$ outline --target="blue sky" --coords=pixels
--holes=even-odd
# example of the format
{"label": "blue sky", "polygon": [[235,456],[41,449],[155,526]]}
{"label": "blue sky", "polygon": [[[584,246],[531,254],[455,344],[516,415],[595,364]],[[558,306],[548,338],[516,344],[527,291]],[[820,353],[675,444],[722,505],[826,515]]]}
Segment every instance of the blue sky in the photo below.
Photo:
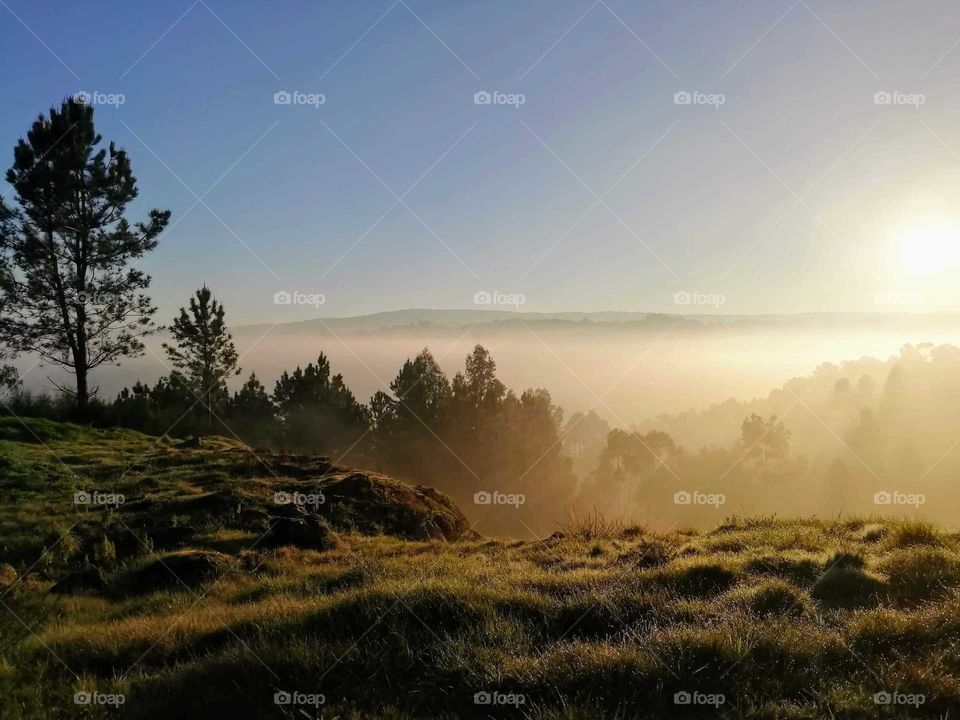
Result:
{"label": "blue sky", "polygon": [[[10,148],[39,112],[76,91],[124,94],[123,105],[96,107],[100,132],[129,150],[141,190],[134,217],[149,207],[170,208],[175,224],[144,265],[154,276],[152,292],[166,317],[203,281],[223,299],[234,322],[287,321],[409,307],[471,307],[478,290],[523,294],[526,310],[691,310],[674,302],[676,292],[723,297],[723,306],[706,305],[693,310],[756,313],[878,309],[877,296],[900,298],[929,310],[958,310],[955,265],[911,274],[899,260],[903,238],[926,227],[960,227],[960,113],[955,90],[960,64],[960,8],[945,2],[519,2],[449,3],[418,0],[336,3],[203,0],[69,3],[3,0],[0,15],[3,102],[0,142]],[[274,305],[277,290],[324,294],[322,307]],[[324,94],[322,106],[274,104],[277,91]],[[523,94],[523,105],[475,105],[477,91]],[[723,95],[723,105],[677,105],[673,95],[682,91]],[[876,92],[922,95],[922,103],[876,104]]]}

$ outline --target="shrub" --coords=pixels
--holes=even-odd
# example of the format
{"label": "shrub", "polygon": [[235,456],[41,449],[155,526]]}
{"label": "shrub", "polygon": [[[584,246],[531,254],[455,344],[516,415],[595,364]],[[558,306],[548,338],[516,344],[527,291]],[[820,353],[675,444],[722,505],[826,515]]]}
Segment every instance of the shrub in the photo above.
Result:
{"label": "shrub", "polygon": [[617,561],[626,564],[634,565],[642,569],[667,565],[675,555],[674,549],[664,543],[655,541],[645,541],[619,556]]}
{"label": "shrub", "polygon": [[881,541],[888,536],[889,532],[885,526],[878,524],[871,524],[866,526],[865,526],[861,532],[861,539],[865,542],[872,543]]}
{"label": "shrub", "polygon": [[728,567],[718,562],[707,562],[699,561],[673,567],[669,566],[657,571],[657,579],[681,594],[697,596],[708,596],[718,594],[730,588],[736,580],[736,573]]}
{"label": "shrub", "polygon": [[816,580],[822,572],[822,566],[815,556],[807,553],[783,551],[775,554],[767,554],[752,558],[747,562],[745,569],[750,573],[760,575],[767,575],[785,579],[804,586],[808,586]]}
{"label": "shrub", "polygon": [[824,565],[824,571],[828,572],[833,569],[863,569],[865,566],[865,560],[860,553],[843,550],[838,550],[831,554]]}
{"label": "shrub", "polygon": [[105,566],[111,566],[116,562],[117,556],[116,549],[113,542],[105,535],[101,535],[94,546],[93,551],[94,560],[98,565]]}
{"label": "shrub", "polygon": [[890,588],[899,600],[910,602],[919,602],[944,596],[952,588],[960,584],[960,559],[956,554],[940,548],[917,547],[898,550],[885,559],[881,566],[882,571],[887,574]]}
{"label": "shrub", "polygon": [[889,538],[890,547],[899,548],[918,546],[941,546],[943,542],[935,527],[931,523],[920,521],[905,521],[895,527]]}
{"label": "shrub", "polygon": [[808,614],[812,608],[810,600],[807,593],[782,580],[776,579],[766,580],[755,586],[741,589],[735,592],[733,599],[735,603],[754,615],[763,617],[778,615],[798,616]]}
{"label": "shrub", "polygon": [[839,608],[848,609],[874,606],[880,603],[886,592],[886,585],[881,579],[854,565],[834,564],[817,581],[811,590],[811,596],[819,603],[828,608]]}
{"label": "shrub", "polygon": [[[587,541],[617,537],[623,534],[626,529],[620,520],[609,520],[601,513],[595,510],[590,514],[580,518],[572,514],[562,531],[566,537]],[[630,528],[631,534],[636,534],[637,529],[635,526]]]}

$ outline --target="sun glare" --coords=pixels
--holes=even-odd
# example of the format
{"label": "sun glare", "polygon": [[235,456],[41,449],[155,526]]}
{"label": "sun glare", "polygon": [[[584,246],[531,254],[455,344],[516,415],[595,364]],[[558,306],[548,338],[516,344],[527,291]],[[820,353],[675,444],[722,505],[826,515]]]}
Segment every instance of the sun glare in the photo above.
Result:
{"label": "sun glare", "polygon": [[931,274],[957,265],[960,260],[960,230],[956,227],[941,227],[919,228],[906,234],[901,240],[900,257],[903,268],[913,274]]}

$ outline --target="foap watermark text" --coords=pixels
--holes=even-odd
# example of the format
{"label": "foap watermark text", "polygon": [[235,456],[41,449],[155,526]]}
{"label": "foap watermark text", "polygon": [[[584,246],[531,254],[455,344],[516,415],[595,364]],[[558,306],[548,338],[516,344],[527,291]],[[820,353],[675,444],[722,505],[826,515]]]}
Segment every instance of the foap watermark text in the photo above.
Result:
{"label": "foap watermark text", "polygon": [[325,295],[317,293],[306,293],[298,291],[279,291],[273,295],[273,304],[280,305],[306,305],[318,307],[326,302]]}
{"label": "foap watermark text", "polygon": [[489,705],[512,706],[517,707],[525,704],[526,700],[525,694],[517,693],[503,693],[495,691],[480,691],[474,694],[474,704],[479,705]]}
{"label": "foap watermark text", "polygon": [[478,505],[509,505],[517,508],[525,503],[525,495],[521,494],[510,494],[497,491],[490,492],[486,491],[480,491],[474,494],[474,503]]}
{"label": "foap watermark text", "polygon": [[79,91],[74,94],[74,100],[87,105],[111,106],[118,107],[126,102],[124,93],[108,93],[97,90],[92,91]]}
{"label": "foap watermark text", "polygon": [[298,691],[278,691],[274,693],[274,704],[280,706],[310,706],[318,708],[325,703],[325,695],[318,693],[306,693]]}
{"label": "foap watermark text", "polygon": [[725,694],[719,693],[705,693],[697,691],[679,691],[674,694],[674,704],[679,705],[690,705],[718,707],[726,702]]}
{"label": "foap watermark text", "polygon": [[910,506],[917,508],[926,503],[926,496],[921,493],[907,493],[896,491],[879,491],[874,494],[873,501],[875,505],[898,506]]}
{"label": "foap watermark text", "polygon": [[487,91],[479,91],[473,94],[473,101],[475,105],[504,105],[518,108],[526,102],[526,98],[524,94],[520,93],[506,93],[498,91],[489,92]]}
{"label": "foap watermark text", "polygon": [[117,707],[125,703],[125,695],[118,693],[104,693],[97,691],[79,691],[74,694],[74,703],[78,705],[100,705]]}
{"label": "foap watermark text", "polygon": [[677,505],[707,505],[717,508],[726,502],[725,495],[718,493],[705,493],[698,491],[678,491],[673,496],[673,502]]}
{"label": "foap watermark text", "polygon": [[673,299],[674,304],[681,305],[711,306],[716,308],[720,307],[726,303],[726,299],[725,295],[718,293],[705,293],[697,291],[680,291],[674,294]]}
{"label": "foap watermark text", "polygon": [[300,506],[311,506],[315,507],[325,503],[325,497],[323,493],[305,493],[294,491],[290,492],[284,491],[278,491],[274,493],[274,503],[281,505],[285,505],[292,504]]}
{"label": "foap watermark text", "polygon": [[473,301],[475,305],[488,305],[509,306],[517,308],[525,304],[526,300],[525,295],[517,293],[505,293],[497,290],[491,291],[481,290],[473,294]]}
{"label": "foap watermark text", "polygon": [[705,93],[698,91],[679,91],[674,94],[674,104],[679,105],[706,105],[718,108],[727,102],[724,94],[720,93]]}
{"label": "foap watermark text", "polygon": [[276,105],[284,105],[307,106],[317,108],[326,103],[326,98],[324,94],[320,93],[305,93],[297,90],[291,91],[282,90],[274,93],[272,102]]}
{"label": "foap watermark text", "polygon": [[74,505],[93,506],[118,506],[125,503],[125,495],[118,493],[94,491],[79,491],[74,493],[73,498]]}
{"label": "foap watermark text", "polygon": [[899,91],[879,91],[874,94],[873,99],[875,105],[889,105],[908,106],[918,108],[927,102],[924,94],[916,93],[906,93]]}

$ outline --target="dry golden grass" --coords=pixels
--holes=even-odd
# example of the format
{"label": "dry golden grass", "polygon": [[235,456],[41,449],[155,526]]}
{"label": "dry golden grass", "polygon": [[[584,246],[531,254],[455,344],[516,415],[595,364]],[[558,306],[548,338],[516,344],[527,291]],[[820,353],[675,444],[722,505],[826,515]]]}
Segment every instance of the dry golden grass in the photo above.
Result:
{"label": "dry golden grass", "polygon": [[[288,716],[272,701],[277,690],[325,694],[323,708],[304,708],[307,717],[407,720],[427,718],[525,717],[540,720],[615,718],[797,718],[952,717],[960,713],[960,668],[954,648],[960,641],[960,542],[956,536],[922,524],[865,519],[834,522],[735,517],[711,532],[653,533],[593,517],[540,541],[518,541],[478,538],[448,544],[345,533],[330,551],[258,547],[258,533],[231,525],[199,527],[192,545],[229,553],[239,559],[223,576],[196,586],[130,595],[112,591],[129,575],[166,553],[135,547],[105,570],[109,586],[104,592],[59,596],[47,593],[56,573],[79,559],[69,551],[48,559],[2,598],[0,610],[0,718],[161,717],[253,719]],[[155,497],[176,498],[222,482],[239,465],[244,449],[223,440],[202,451],[186,451],[134,434],[83,435],[48,426],[49,442],[102,478],[134,462],[143,465],[124,479],[132,493],[144,482]],[[36,443],[7,439],[0,444],[15,461],[16,472],[3,488],[18,501],[0,508],[0,519],[20,570],[51,528],[65,531],[77,517],[68,497],[74,480],[57,474]],[[74,691],[123,692],[126,701],[120,709],[74,706]],[[521,707],[476,705],[473,695],[484,691],[524,698]],[[877,706],[873,696],[884,691],[924,697],[922,705]],[[675,694],[687,692],[724,699],[715,706],[675,704]],[[246,471],[230,483],[268,488],[270,480]],[[81,540],[89,528],[81,524],[68,535]],[[74,543],[61,532],[59,546]]]}

